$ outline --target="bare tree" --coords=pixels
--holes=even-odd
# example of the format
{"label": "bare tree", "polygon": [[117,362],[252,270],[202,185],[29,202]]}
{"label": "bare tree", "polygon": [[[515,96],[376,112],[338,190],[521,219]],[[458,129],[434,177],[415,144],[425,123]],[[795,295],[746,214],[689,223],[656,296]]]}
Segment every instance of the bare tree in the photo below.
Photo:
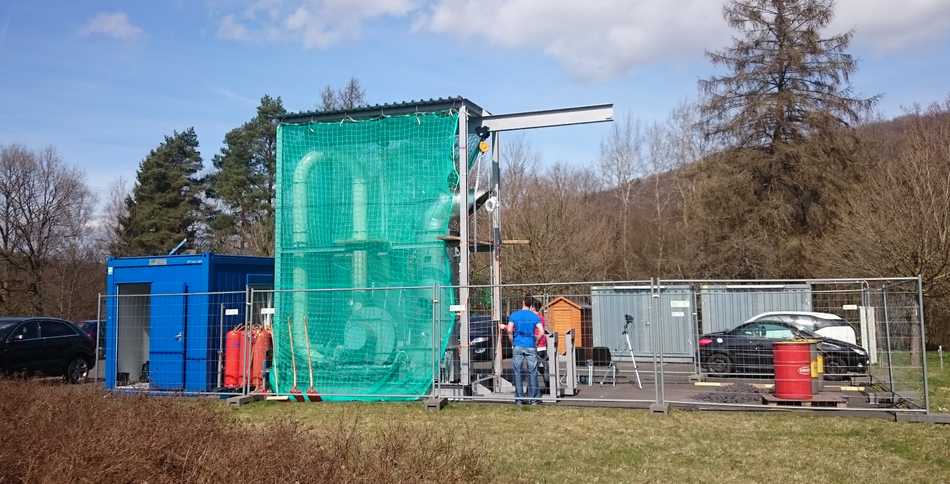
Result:
{"label": "bare tree", "polygon": [[618,222],[621,253],[620,259],[622,266],[620,277],[627,278],[631,277],[631,267],[628,255],[630,246],[629,223],[631,208],[635,199],[644,188],[640,180],[648,171],[645,150],[645,136],[641,120],[628,111],[619,122],[613,123],[606,139],[601,141],[599,166],[606,188],[616,196],[620,204],[621,210]]}
{"label": "bare tree", "polygon": [[699,179],[695,176],[687,176],[693,171],[689,168],[714,154],[720,148],[715,143],[715,139],[705,135],[707,131],[698,106],[682,100],[670,113],[664,126],[653,128],[661,133],[663,140],[656,139],[658,134],[651,137],[651,144],[661,143],[665,145],[666,164],[662,165],[655,164],[657,168],[669,170],[666,175],[657,177],[655,190],[666,190],[670,198],[662,201],[668,212],[663,230],[668,246],[668,257],[660,275],[676,277],[696,277],[697,262],[703,258],[703,253],[695,250],[689,232],[695,224],[704,223],[690,207],[695,205],[699,192]]}
{"label": "bare tree", "polygon": [[501,188],[502,203],[506,206],[516,206],[529,196],[528,188],[531,178],[537,175],[540,165],[541,155],[522,134],[516,134],[510,140],[506,138],[501,153],[500,168],[502,173]]}
{"label": "bare tree", "polygon": [[88,233],[95,198],[84,183],[84,174],[80,171],[66,166],[52,147],[33,152],[20,144],[0,148],[0,276],[0,305],[8,312],[45,314],[49,303],[43,294],[48,267],[56,261],[68,260],[82,250],[81,241]]}
{"label": "bare tree", "polygon": [[335,91],[328,83],[321,92],[321,100],[320,109],[324,111],[329,111],[333,110],[338,109],[337,95]]}
{"label": "bare tree", "polygon": [[610,257],[610,242],[606,241],[603,234],[607,232],[607,218],[589,191],[597,177],[592,170],[557,163],[548,169],[526,179],[522,185],[523,193],[516,204],[510,206],[503,221],[507,237],[529,240],[529,245],[515,246],[505,251],[505,270],[511,282],[567,282],[597,280],[604,277]]}
{"label": "bare tree", "polygon": [[950,345],[950,325],[946,324],[950,309],[950,97],[944,103],[932,105],[925,109],[915,106],[900,122],[899,138],[903,140],[894,157],[880,157],[872,167],[866,184],[854,188],[842,210],[848,222],[822,245],[825,275],[836,277],[845,274],[876,277],[890,277],[896,275],[917,275],[921,277],[928,310],[927,340],[936,344]]}
{"label": "bare tree", "polygon": [[338,90],[334,90],[329,84],[325,86],[321,93],[321,110],[328,111],[334,110],[349,109],[364,106],[366,103],[365,99],[366,93],[365,89],[361,86],[359,80],[355,77],[351,77],[347,84]]}
{"label": "bare tree", "polygon": [[338,96],[342,109],[350,109],[362,106],[365,104],[365,90],[361,86],[358,79],[355,77],[351,77],[346,86],[340,89]]}
{"label": "bare tree", "polygon": [[641,245],[647,250],[640,252],[643,267],[649,268],[651,275],[666,275],[668,270],[668,260],[672,251],[671,244],[676,242],[674,226],[673,211],[675,207],[674,191],[672,185],[671,174],[676,162],[672,155],[673,146],[665,125],[654,123],[645,132],[646,169],[649,173],[644,202],[649,208],[646,217],[646,225],[650,228]]}
{"label": "bare tree", "polygon": [[119,222],[123,218],[128,217],[128,208],[125,201],[131,194],[128,181],[122,177],[118,177],[109,184],[109,193],[101,212],[98,227],[99,247],[102,254],[119,255],[128,253],[131,249],[131,240],[128,240]]}

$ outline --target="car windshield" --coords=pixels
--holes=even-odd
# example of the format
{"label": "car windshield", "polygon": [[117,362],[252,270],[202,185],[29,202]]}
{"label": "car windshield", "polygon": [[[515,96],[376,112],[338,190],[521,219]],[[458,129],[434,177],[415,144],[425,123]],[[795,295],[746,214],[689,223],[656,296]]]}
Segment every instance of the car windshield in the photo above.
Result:
{"label": "car windshield", "polygon": [[8,335],[12,328],[16,326],[19,321],[0,321],[0,340],[5,339]]}
{"label": "car windshield", "polygon": [[84,332],[88,332],[94,329],[92,323],[90,322],[81,321],[81,322],[76,323],[80,330]]}
{"label": "car windshield", "polygon": [[843,326],[847,326],[848,324],[845,320],[830,319],[826,319],[816,318],[815,325],[815,330],[823,329],[829,327]]}

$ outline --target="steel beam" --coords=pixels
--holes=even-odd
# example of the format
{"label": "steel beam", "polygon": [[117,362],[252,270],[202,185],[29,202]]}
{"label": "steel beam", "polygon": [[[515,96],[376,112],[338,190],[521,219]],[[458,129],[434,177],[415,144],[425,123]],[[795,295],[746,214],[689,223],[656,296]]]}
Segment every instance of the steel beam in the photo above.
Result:
{"label": "steel beam", "polygon": [[476,128],[486,127],[492,132],[496,132],[538,128],[613,121],[613,103],[587,106],[516,113],[475,117],[470,117],[469,124],[469,131],[474,132]]}

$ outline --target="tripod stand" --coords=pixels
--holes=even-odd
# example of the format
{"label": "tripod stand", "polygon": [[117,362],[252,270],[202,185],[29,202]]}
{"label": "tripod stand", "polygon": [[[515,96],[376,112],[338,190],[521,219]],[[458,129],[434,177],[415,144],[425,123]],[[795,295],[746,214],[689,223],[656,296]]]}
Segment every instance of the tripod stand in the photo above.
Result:
{"label": "tripod stand", "polygon": [[636,376],[638,389],[642,389],[642,384],[639,373],[628,331],[628,327],[633,323],[633,317],[629,314],[625,316],[625,322],[622,333],[625,341],[626,347],[621,353],[625,351],[629,352]]}

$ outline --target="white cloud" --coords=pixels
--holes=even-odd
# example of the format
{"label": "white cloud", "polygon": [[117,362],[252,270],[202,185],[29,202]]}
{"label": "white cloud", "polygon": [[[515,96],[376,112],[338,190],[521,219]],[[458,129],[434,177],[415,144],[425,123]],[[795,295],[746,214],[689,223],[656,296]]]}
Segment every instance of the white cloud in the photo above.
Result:
{"label": "white cloud", "polygon": [[121,12],[108,13],[104,12],[100,12],[79,29],[79,34],[86,35],[100,34],[112,37],[119,40],[128,41],[133,41],[142,39],[146,37],[145,31],[139,27],[132,24],[125,13]]}
{"label": "white cloud", "polygon": [[256,106],[259,104],[259,100],[252,99],[247,97],[241,96],[226,88],[215,88],[213,91],[227,98],[238,101],[244,104],[251,106]]}
{"label": "white cloud", "polygon": [[[414,15],[410,31],[427,31],[451,37],[484,41],[488,47],[515,50],[539,50],[554,59],[579,80],[591,82],[609,79],[657,64],[682,64],[702,60],[704,52],[727,48],[734,33],[720,16],[725,0],[319,0],[247,0],[242,12],[223,16],[219,26],[218,37],[237,40],[295,41],[305,48],[328,48],[361,36],[363,22],[385,17],[401,18]],[[835,19],[827,33],[835,35],[856,27],[853,47],[867,47],[882,53],[904,51],[944,40],[950,33],[950,2],[943,0],[838,0]]]}
{"label": "white cloud", "polygon": [[728,30],[721,18],[721,3],[707,0],[667,0],[659,1],[601,0],[594,2],[580,2],[572,0],[551,0],[543,2],[528,0],[438,0],[416,21],[414,28],[463,37],[484,37],[493,43],[511,49],[540,48],[578,78],[590,81],[612,78],[636,68],[660,62],[681,62],[701,57],[705,48],[728,41]]}
{"label": "white cloud", "polygon": [[903,0],[899,2],[891,0],[839,0],[836,10],[836,17],[830,28],[834,33],[843,32],[855,28],[854,45],[867,46],[878,53],[904,52],[911,49],[924,48],[947,38],[950,33],[950,3],[945,0]]}
{"label": "white cloud", "polygon": [[[725,1],[695,0],[602,0],[583,2],[572,0],[433,0],[417,18],[412,28],[463,38],[482,38],[497,46],[510,49],[541,49],[579,79],[590,81],[607,79],[657,63],[677,63],[701,59],[705,50],[715,51],[727,47],[733,34],[720,15]],[[950,3],[945,0],[839,0],[836,7],[836,17],[828,33],[842,33],[856,26],[855,46],[867,45],[884,52],[907,48],[946,38],[950,30]]]}
{"label": "white cloud", "polygon": [[219,37],[237,40],[260,39],[271,41],[293,40],[301,43],[304,48],[327,48],[345,40],[360,38],[363,22],[380,17],[403,17],[418,8],[421,0],[256,0],[240,13],[240,19],[233,14],[224,16],[219,24]]}
{"label": "white cloud", "polygon": [[229,40],[247,41],[250,40],[250,34],[247,28],[236,19],[234,14],[227,15],[220,21],[217,33],[217,37]]}

